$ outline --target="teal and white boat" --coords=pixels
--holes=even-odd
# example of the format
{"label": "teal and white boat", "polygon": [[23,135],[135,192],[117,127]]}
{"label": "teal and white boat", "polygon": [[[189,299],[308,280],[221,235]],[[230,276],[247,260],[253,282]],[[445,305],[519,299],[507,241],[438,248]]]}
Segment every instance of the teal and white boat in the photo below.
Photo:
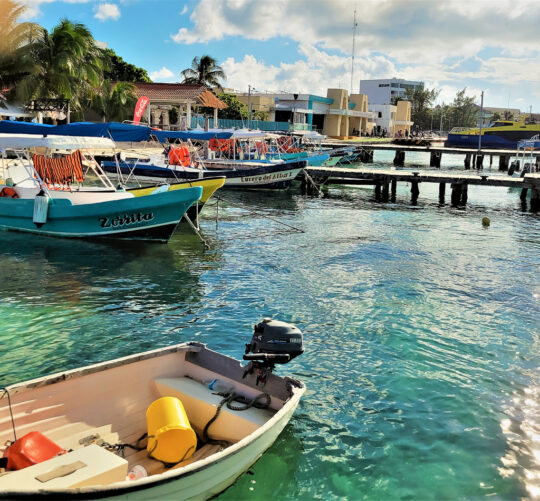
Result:
{"label": "teal and white boat", "polygon": [[[134,239],[167,242],[184,214],[202,196],[202,187],[196,187],[138,197],[121,189],[116,189],[100,171],[95,169],[97,165],[92,159],[92,153],[114,148],[114,143],[110,139],[102,138],[0,134],[0,228],[61,237],[123,239]],[[93,170],[94,178],[101,186],[81,185],[82,178],[89,170]]]}

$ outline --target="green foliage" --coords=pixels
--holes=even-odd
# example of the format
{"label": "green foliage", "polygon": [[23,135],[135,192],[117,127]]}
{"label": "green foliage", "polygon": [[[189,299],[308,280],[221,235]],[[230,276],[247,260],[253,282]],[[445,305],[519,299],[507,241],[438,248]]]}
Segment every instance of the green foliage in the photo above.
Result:
{"label": "green foliage", "polygon": [[466,96],[466,87],[456,93],[456,95],[453,101],[449,106],[447,117],[450,127],[475,127],[477,122],[479,109],[475,102],[476,96]]}
{"label": "green foliage", "polygon": [[112,81],[135,82],[144,82],[151,83],[152,81],[148,75],[146,70],[126,62],[111,49],[108,49],[104,51],[110,61],[109,65],[109,69],[105,71],[104,75],[105,79]]}
{"label": "green foliage", "polygon": [[26,7],[11,0],[0,0],[0,88],[8,88],[15,84],[29,73],[29,69],[26,63],[23,59],[34,39],[42,35],[43,28],[36,24],[27,22],[17,23],[18,18],[25,12]]}
{"label": "green foliage", "polygon": [[91,108],[101,116],[103,121],[122,121],[132,117],[134,108],[137,101],[135,93],[136,88],[134,84],[130,82],[117,82],[113,85],[110,81],[104,81],[93,97],[91,104]]}
{"label": "green foliage", "polygon": [[438,96],[440,91],[432,89],[426,89],[421,85],[414,89],[410,88],[406,88],[405,99],[411,102],[411,121],[421,130],[429,130],[431,127],[433,112],[432,108],[435,100]]}
{"label": "green foliage", "polygon": [[221,67],[217,65],[217,60],[208,55],[204,55],[200,58],[196,56],[192,61],[191,68],[186,69],[181,72],[181,76],[183,79],[182,83],[189,84],[197,84],[206,85],[210,87],[217,87],[218,89],[222,89],[221,80],[227,79]]}
{"label": "green foliage", "polygon": [[26,69],[27,73],[16,85],[16,97],[22,101],[29,101],[36,98],[54,98],[69,99],[73,109],[79,109],[84,101],[92,96],[96,88],[103,82],[103,72],[107,65],[107,61],[102,50],[96,46],[93,38],[90,32],[84,25],[64,19],[49,33],[43,29],[41,34],[24,47],[24,51],[20,56],[22,66]]}
{"label": "green foliage", "polygon": [[[222,110],[219,110],[219,118],[237,120],[247,119],[248,115],[247,106],[243,103],[233,94],[222,93],[217,95],[220,100],[227,104],[228,107]],[[207,107],[201,107],[200,112],[205,115],[213,116],[213,108]]]}

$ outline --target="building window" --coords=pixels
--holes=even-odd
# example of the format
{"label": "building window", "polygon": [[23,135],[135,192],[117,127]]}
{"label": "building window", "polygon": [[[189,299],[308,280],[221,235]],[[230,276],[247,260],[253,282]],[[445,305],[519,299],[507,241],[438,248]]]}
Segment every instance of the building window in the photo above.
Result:
{"label": "building window", "polygon": [[378,118],[382,118],[382,112],[378,112]]}

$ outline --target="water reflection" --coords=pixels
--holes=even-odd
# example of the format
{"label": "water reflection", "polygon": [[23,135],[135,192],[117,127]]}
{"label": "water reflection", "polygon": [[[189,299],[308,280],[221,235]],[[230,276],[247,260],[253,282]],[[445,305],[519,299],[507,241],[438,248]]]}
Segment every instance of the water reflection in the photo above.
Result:
{"label": "water reflection", "polygon": [[[102,298],[103,302],[126,298],[126,292],[137,292],[133,298],[143,304],[149,300],[159,300],[165,304],[176,302],[186,294],[200,297],[199,273],[183,259],[178,259],[175,246],[144,244],[134,242],[109,244],[53,238],[7,232],[3,232],[0,253],[2,264],[0,268],[0,301],[22,301],[39,304],[66,301],[72,304],[84,302],[85,297]],[[28,290],[28,284],[32,284],[32,290]],[[193,249],[196,254],[203,254]]]}
{"label": "water reflection", "polygon": [[501,420],[500,426],[507,442],[507,449],[505,454],[501,459],[502,466],[498,468],[500,475],[504,478],[516,478],[524,485],[530,497],[535,499],[540,497],[540,387],[527,387],[524,391],[515,394],[510,407],[506,410],[507,418]]}

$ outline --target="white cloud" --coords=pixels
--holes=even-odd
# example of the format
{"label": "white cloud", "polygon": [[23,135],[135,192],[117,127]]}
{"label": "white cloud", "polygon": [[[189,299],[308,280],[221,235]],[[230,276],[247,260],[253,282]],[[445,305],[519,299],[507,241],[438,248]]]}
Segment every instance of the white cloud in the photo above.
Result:
{"label": "white cloud", "polygon": [[174,81],[174,73],[166,67],[162,67],[160,70],[150,73],[150,79],[156,82],[159,81],[165,82],[169,81]]}
{"label": "white cloud", "polygon": [[184,15],[188,12],[188,8],[187,5],[184,5],[184,6],[181,12],[180,11],[180,15]]}
{"label": "white cloud", "polygon": [[116,4],[104,3],[99,5],[95,14],[94,17],[102,21],[105,21],[110,19],[115,20],[119,19],[121,15],[119,8]]}

